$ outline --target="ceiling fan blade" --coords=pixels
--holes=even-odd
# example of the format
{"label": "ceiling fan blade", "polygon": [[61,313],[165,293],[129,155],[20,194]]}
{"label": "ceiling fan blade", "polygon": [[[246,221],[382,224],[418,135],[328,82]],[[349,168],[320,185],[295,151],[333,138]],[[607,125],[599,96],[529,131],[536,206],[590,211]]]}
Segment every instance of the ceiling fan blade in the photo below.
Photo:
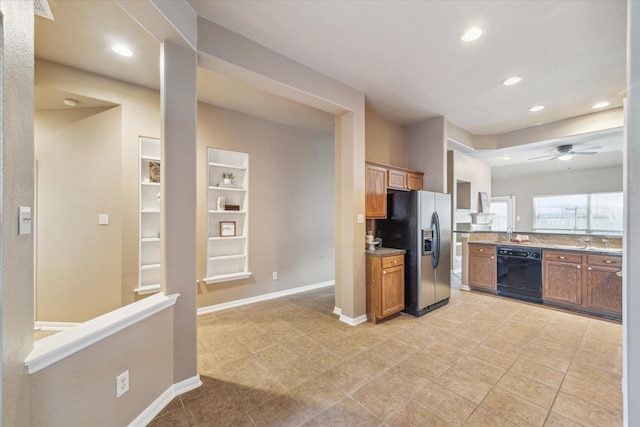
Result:
{"label": "ceiling fan blade", "polygon": [[576,151],[569,154],[574,155],[594,155],[599,153],[594,151],[592,152],[580,151]]}
{"label": "ceiling fan blade", "polygon": [[562,153],[558,153],[560,154],[555,154],[547,155],[531,158],[527,159],[530,160],[534,160],[546,158],[551,158],[548,160],[552,160],[562,155]]}
{"label": "ceiling fan blade", "polygon": [[592,147],[587,147],[576,150],[571,150],[575,153],[583,153],[588,150],[598,150],[603,148],[600,146],[590,146]]}

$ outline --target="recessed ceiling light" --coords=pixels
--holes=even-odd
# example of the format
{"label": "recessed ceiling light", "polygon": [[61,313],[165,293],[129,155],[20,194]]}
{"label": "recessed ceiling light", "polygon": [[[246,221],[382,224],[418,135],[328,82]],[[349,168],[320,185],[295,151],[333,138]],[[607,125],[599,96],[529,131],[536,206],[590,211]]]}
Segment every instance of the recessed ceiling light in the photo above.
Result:
{"label": "recessed ceiling light", "polygon": [[63,101],[64,104],[71,107],[74,107],[78,105],[78,101],[74,99],[69,98],[65,98]]}
{"label": "recessed ceiling light", "polygon": [[522,78],[518,76],[514,76],[504,80],[502,83],[503,85],[508,86],[514,85],[520,82],[521,82]]}
{"label": "recessed ceiling light", "polygon": [[461,39],[464,42],[471,42],[478,39],[482,34],[482,30],[476,27],[474,27],[469,29],[462,34]]}
{"label": "recessed ceiling light", "polygon": [[129,57],[133,55],[132,51],[126,46],[124,45],[118,44],[112,46],[112,50],[122,56]]}
{"label": "recessed ceiling light", "polygon": [[506,156],[503,156],[503,160],[509,160],[512,158],[508,155],[504,155]]}
{"label": "recessed ceiling light", "polygon": [[599,102],[593,105],[592,108],[594,109],[598,109],[603,108],[609,105],[610,105],[610,103],[605,101],[601,102]]}
{"label": "recessed ceiling light", "polygon": [[538,106],[534,106],[530,108],[529,107],[529,111],[534,112],[540,111],[544,109],[545,107],[542,105],[536,105]]}

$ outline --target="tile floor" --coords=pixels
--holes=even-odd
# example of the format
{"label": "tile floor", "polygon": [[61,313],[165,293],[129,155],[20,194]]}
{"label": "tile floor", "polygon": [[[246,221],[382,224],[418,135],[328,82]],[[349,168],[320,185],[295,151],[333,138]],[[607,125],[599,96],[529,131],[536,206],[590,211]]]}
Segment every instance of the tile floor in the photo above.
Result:
{"label": "tile floor", "polygon": [[343,324],[333,315],[334,291],[331,287],[200,316],[198,331],[199,366],[202,386],[175,399],[151,422],[151,426],[506,426],[622,426],[621,368],[622,332],[620,324],[573,314],[493,296],[454,289],[449,304],[420,318],[401,315],[375,326],[368,323],[353,327]]}

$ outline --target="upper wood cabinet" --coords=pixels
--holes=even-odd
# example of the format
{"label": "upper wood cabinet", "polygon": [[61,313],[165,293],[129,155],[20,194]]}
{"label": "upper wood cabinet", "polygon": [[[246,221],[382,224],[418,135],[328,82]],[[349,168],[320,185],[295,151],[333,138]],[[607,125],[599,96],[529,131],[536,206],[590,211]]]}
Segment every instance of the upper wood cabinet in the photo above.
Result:
{"label": "upper wood cabinet", "polygon": [[366,197],[365,204],[365,216],[369,219],[375,219],[386,218],[387,214],[386,196],[387,190],[397,190],[406,191],[423,189],[423,173],[371,162],[366,162],[365,167],[365,193]]}
{"label": "upper wood cabinet", "polygon": [[387,174],[386,168],[370,164],[366,164],[365,169],[366,173],[365,186],[365,216],[368,218],[386,218],[387,212],[386,184]]}
{"label": "upper wood cabinet", "polygon": [[389,168],[387,175],[387,187],[391,189],[408,191],[415,190],[423,190],[423,173],[398,169],[393,169]]}

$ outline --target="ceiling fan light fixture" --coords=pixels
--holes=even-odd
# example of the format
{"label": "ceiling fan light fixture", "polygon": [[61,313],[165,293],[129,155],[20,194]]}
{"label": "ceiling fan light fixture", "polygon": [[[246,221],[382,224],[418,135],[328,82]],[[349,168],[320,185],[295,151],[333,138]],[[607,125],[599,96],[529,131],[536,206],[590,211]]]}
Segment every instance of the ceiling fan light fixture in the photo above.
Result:
{"label": "ceiling fan light fixture", "polygon": [[566,161],[571,159],[572,157],[572,155],[567,153],[568,154],[563,154],[557,157],[559,160]]}
{"label": "ceiling fan light fixture", "polygon": [[522,78],[518,76],[513,76],[504,80],[502,83],[505,86],[511,86],[517,84],[522,81]]}
{"label": "ceiling fan light fixture", "polygon": [[610,103],[606,101],[602,101],[597,103],[592,106],[592,109],[598,109],[603,108],[609,105],[610,105]]}
{"label": "ceiling fan light fixture", "polygon": [[476,27],[472,27],[465,31],[460,37],[463,42],[468,43],[466,42],[471,42],[476,40],[482,35],[482,31],[481,29]]}
{"label": "ceiling fan light fixture", "polygon": [[112,50],[116,53],[120,55],[125,57],[129,57],[133,56],[133,52],[126,46],[121,44],[117,44],[112,46]]}
{"label": "ceiling fan light fixture", "polygon": [[538,106],[533,106],[529,108],[529,111],[532,112],[537,112],[542,110],[546,107],[542,105],[536,105]]}

